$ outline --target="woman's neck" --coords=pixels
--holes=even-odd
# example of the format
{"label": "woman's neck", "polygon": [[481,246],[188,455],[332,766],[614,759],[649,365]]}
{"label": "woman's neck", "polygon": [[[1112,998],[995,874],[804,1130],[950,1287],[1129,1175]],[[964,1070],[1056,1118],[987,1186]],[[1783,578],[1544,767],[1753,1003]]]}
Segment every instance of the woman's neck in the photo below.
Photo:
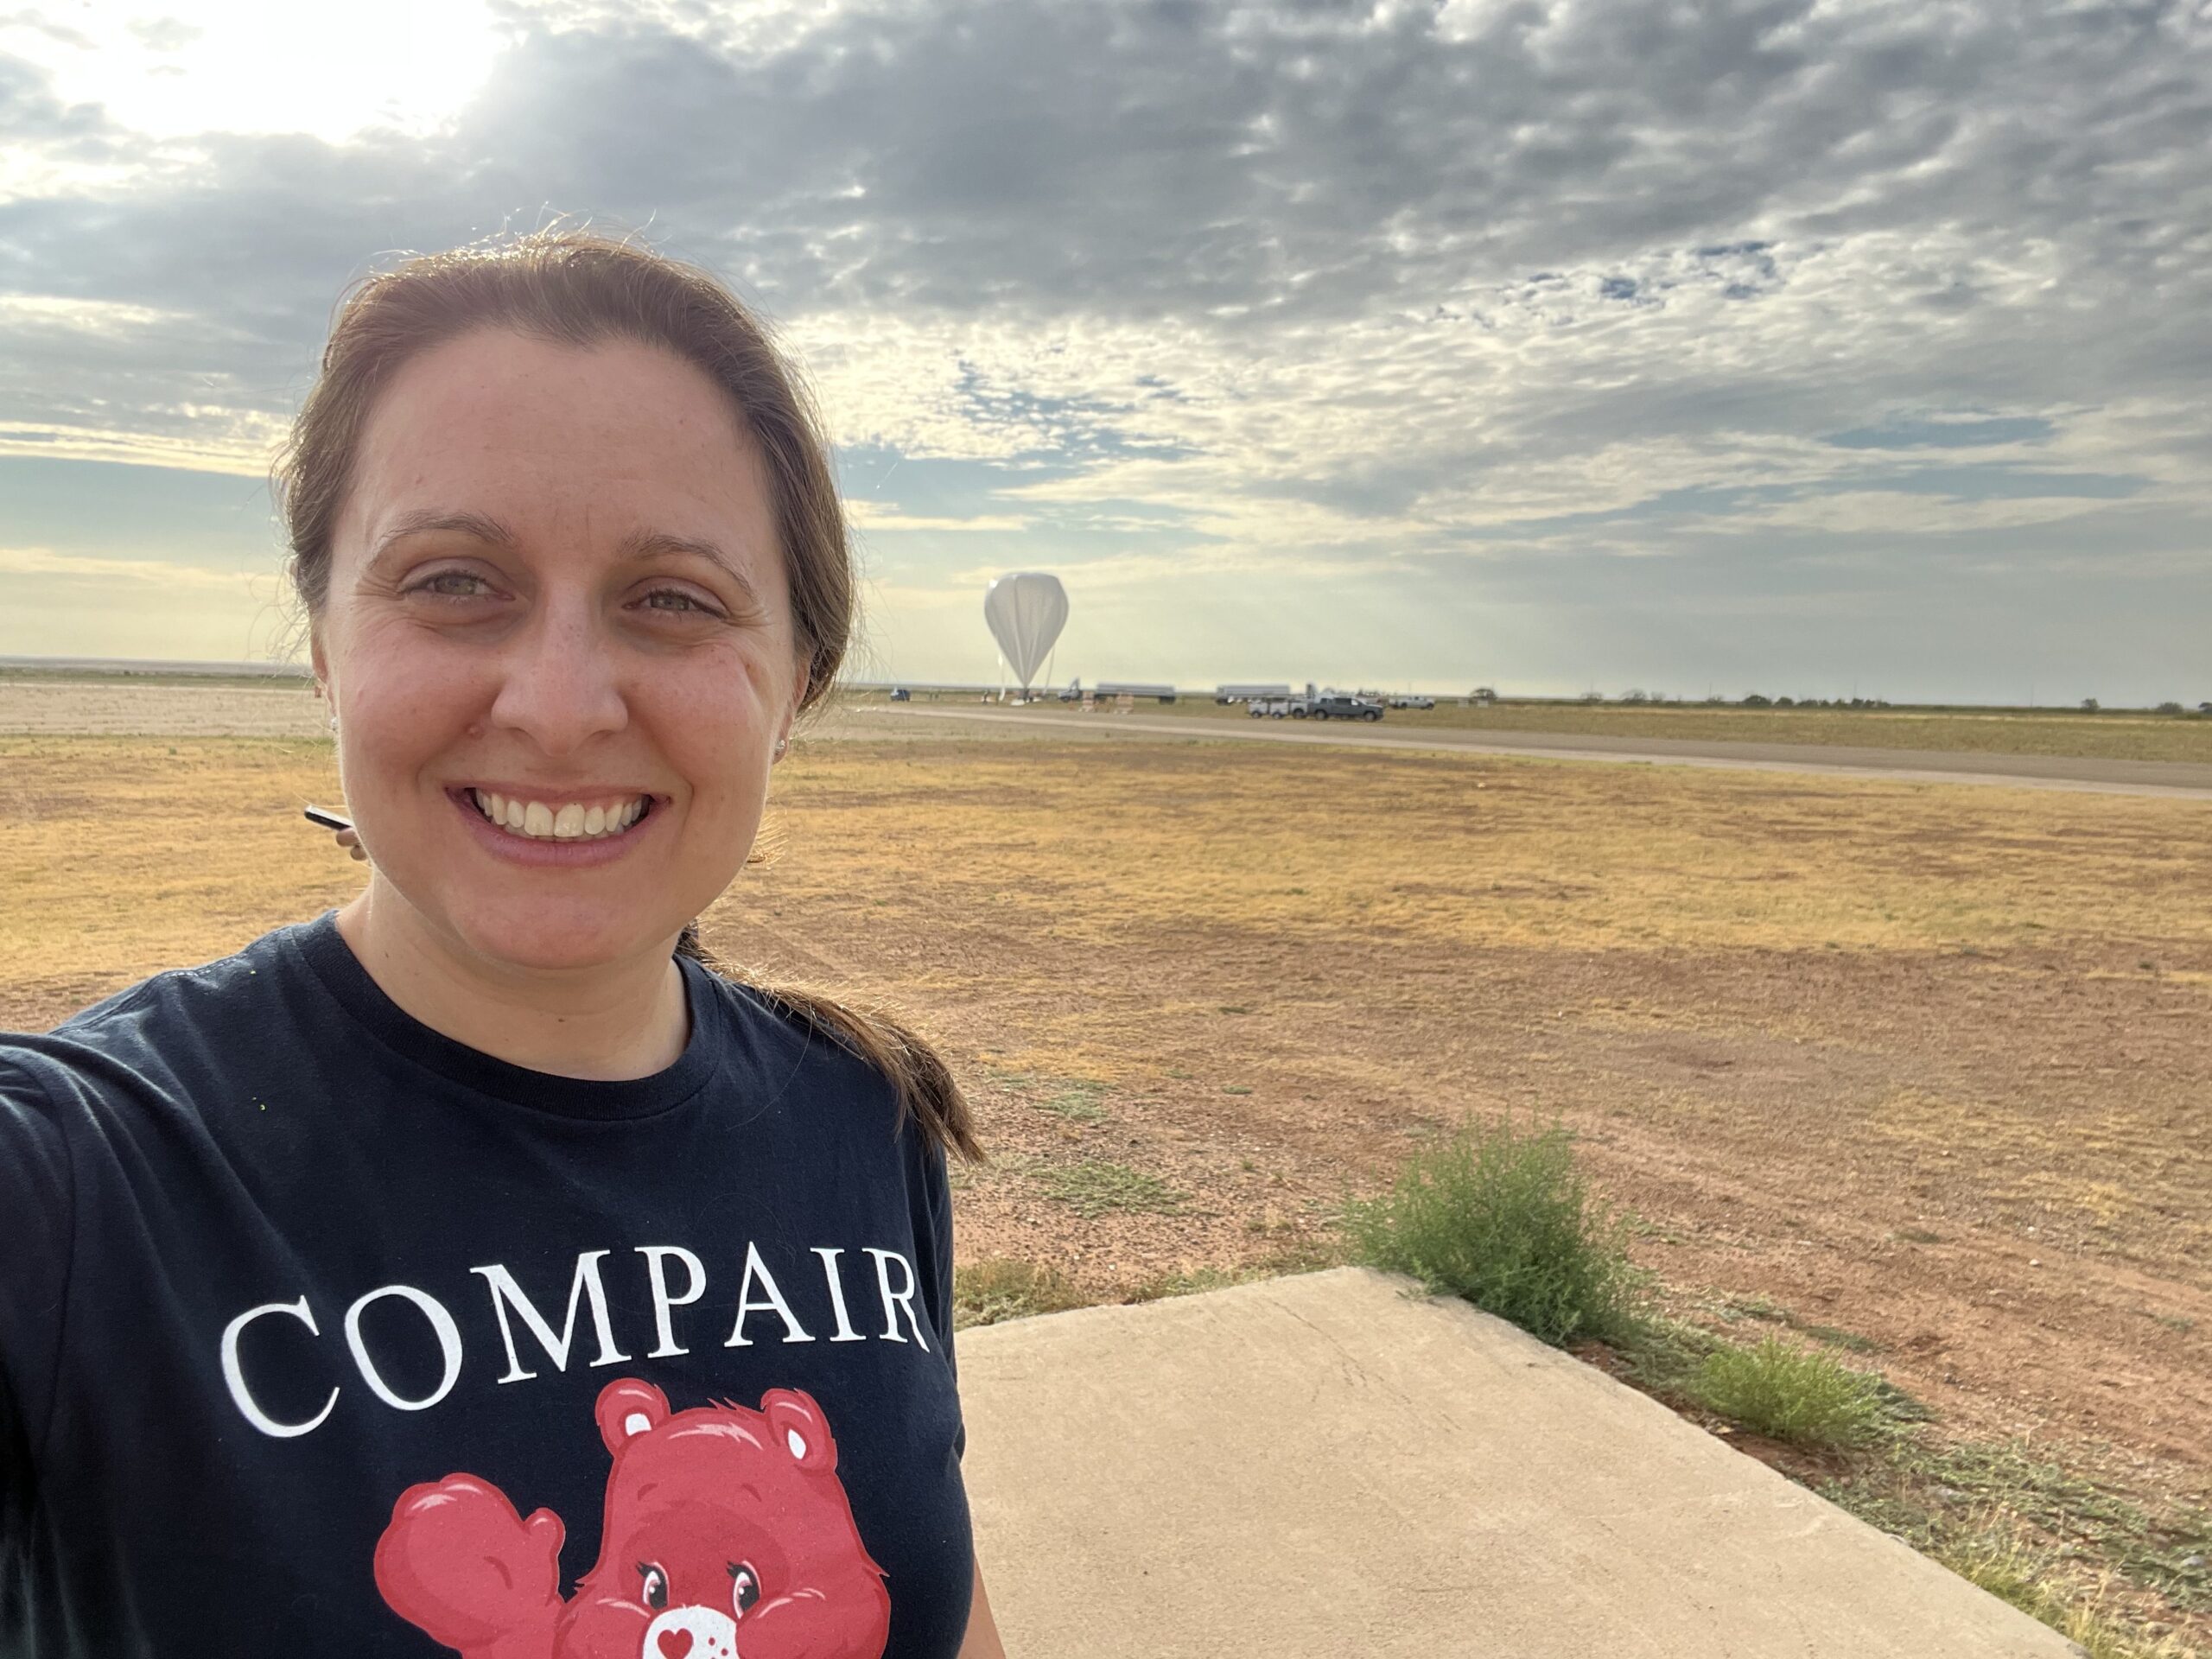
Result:
{"label": "woman's neck", "polygon": [[420,912],[381,879],[372,877],[368,887],[336,913],[340,933],[372,980],[404,1013],[445,1036],[516,1065],[563,1077],[624,1081],[650,1076],[677,1062],[690,1040],[689,1007],[681,971],[669,952],[582,969],[544,970],[516,968],[463,950],[430,927]]}

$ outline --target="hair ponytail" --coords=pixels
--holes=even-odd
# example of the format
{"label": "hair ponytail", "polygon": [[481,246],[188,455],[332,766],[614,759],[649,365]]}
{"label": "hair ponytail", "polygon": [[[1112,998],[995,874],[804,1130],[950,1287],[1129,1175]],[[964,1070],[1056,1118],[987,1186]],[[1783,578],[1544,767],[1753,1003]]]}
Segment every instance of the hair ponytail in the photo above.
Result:
{"label": "hair ponytail", "polygon": [[877,1070],[894,1084],[902,1123],[909,1118],[918,1123],[925,1141],[939,1148],[949,1160],[956,1154],[973,1164],[988,1161],[975,1131],[969,1106],[956,1079],[931,1045],[901,1021],[880,1008],[858,1008],[819,992],[799,987],[767,985],[721,962],[703,946],[696,918],[681,931],[675,954],[692,959],[720,976],[753,989]]}

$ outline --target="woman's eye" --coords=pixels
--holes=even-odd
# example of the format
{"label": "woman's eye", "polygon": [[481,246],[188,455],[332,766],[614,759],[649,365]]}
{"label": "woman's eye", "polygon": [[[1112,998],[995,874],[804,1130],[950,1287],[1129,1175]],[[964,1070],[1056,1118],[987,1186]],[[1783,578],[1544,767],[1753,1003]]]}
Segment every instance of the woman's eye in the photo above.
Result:
{"label": "woman's eye", "polygon": [[643,1568],[644,1578],[642,1598],[649,1607],[657,1611],[665,1609],[668,1604],[669,1590],[666,1574],[658,1566],[648,1565]]}
{"label": "woman's eye", "polygon": [[[649,608],[675,611],[678,613],[695,612],[702,614],[713,614],[709,608],[692,595],[681,590],[664,589],[655,591],[646,595],[645,602]],[[662,601],[672,601],[667,604],[660,604]]]}
{"label": "woman's eye", "polygon": [[417,583],[410,592],[431,593],[442,596],[461,597],[474,596],[473,592],[465,586],[443,586],[440,584],[482,584],[485,579],[473,573],[456,569],[435,573]]}
{"label": "woman's eye", "polygon": [[750,1563],[739,1563],[729,1566],[729,1570],[733,1581],[732,1602],[734,1612],[741,1617],[760,1601],[761,1592],[757,1573]]}

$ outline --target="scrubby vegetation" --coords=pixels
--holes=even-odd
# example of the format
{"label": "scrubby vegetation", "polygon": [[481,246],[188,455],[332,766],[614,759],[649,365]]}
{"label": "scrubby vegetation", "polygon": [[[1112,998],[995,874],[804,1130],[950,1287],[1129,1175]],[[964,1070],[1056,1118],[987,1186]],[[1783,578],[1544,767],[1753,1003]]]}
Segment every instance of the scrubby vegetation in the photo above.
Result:
{"label": "scrubby vegetation", "polygon": [[1488,1122],[1470,1119],[1440,1144],[1414,1154],[1391,1189],[1376,1199],[1348,1201],[1341,1220],[1358,1260],[1378,1268],[1408,1274],[1438,1291],[1457,1295],[1555,1345],[1582,1337],[1618,1337],[1632,1325],[1641,1278],[1627,1260],[1626,1221],[1592,1198],[1575,1162],[1569,1132],[1560,1125],[1528,1128],[1503,1119]]}
{"label": "scrubby vegetation", "polygon": [[955,1330],[1082,1306],[1093,1300],[1057,1268],[1025,1261],[994,1258],[956,1268],[954,1281]]}
{"label": "scrubby vegetation", "polygon": [[1690,1380],[1691,1394],[1709,1408],[1749,1428],[1796,1445],[1841,1448],[1862,1446],[1878,1438],[1890,1424],[1877,1378],[1840,1364],[1833,1357],[1769,1335],[1754,1346],[1726,1346],[1707,1355]]}

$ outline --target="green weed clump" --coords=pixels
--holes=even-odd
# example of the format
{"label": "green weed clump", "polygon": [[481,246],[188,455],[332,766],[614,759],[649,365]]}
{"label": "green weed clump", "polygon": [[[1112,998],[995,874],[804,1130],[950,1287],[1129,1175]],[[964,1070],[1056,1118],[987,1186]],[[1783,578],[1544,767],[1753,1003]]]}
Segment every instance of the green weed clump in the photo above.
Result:
{"label": "green weed clump", "polygon": [[1103,1121],[1108,1116],[1101,1103],[1104,1091],[1103,1085],[1090,1081],[1075,1080],[1049,1097],[1031,1102],[1037,1109],[1077,1122],[1093,1123]]}
{"label": "green weed clump", "polygon": [[987,1325],[1085,1306],[1090,1299],[1058,1268],[1022,1260],[993,1258],[954,1268],[955,1331],[972,1325]]}
{"label": "green weed clump", "polygon": [[1880,1437],[1891,1423],[1880,1379],[1842,1365],[1830,1355],[1797,1347],[1771,1335],[1753,1346],[1724,1346],[1707,1355],[1688,1378],[1687,1391],[1704,1406],[1758,1433],[1799,1445],[1842,1449],[1862,1446]]}
{"label": "green weed clump", "polygon": [[1186,1195],[1154,1175],[1111,1161],[1089,1160],[1066,1165],[1038,1167],[1032,1173],[1047,1196],[1088,1218],[1116,1212],[1174,1214],[1182,1210]]}
{"label": "green weed clump", "polygon": [[1455,1294],[1556,1346],[1582,1337],[1616,1338],[1633,1327],[1646,1276],[1628,1261],[1624,1240],[1630,1224],[1588,1194],[1564,1126],[1523,1129],[1509,1121],[1467,1121],[1440,1143],[1411,1156],[1390,1191],[1373,1199],[1347,1201],[1339,1221],[1357,1258],[1365,1265],[1410,1274],[1434,1291]]}

